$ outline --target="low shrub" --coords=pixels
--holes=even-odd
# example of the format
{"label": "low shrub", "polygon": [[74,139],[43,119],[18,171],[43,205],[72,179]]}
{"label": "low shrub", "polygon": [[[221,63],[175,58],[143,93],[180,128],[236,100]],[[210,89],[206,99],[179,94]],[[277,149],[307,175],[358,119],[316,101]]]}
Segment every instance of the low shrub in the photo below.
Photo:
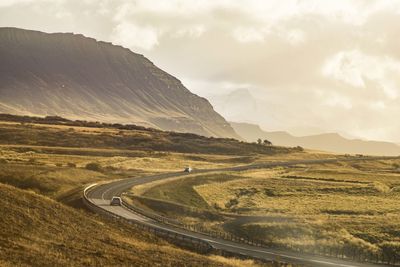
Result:
{"label": "low shrub", "polygon": [[101,171],[101,169],[102,169],[100,164],[93,162],[86,164],[85,168],[89,170],[96,171]]}

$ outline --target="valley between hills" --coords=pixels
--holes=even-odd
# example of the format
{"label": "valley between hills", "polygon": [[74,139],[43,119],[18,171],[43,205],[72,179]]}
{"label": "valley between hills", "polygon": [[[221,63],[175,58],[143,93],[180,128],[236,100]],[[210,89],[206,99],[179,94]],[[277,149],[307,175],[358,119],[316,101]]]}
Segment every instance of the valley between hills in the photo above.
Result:
{"label": "valley between hills", "polygon": [[175,77],[160,69],[144,56],[120,46],[72,33],[49,33],[6,27],[0,29],[0,223],[0,266],[266,266],[270,267],[309,266],[317,267],[336,266],[374,267],[400,264],[400,171],[399,146],[394,143],[347,139],[337,134],[298,137],[282,132],[267,132],[255,125],[226,121],[206,99],[192,93]]}
{"label": "valley between hills", "polygon": [[[293,148],[282,148],[241,142],[230,139],[207,138],[190,134],[175,134],[139,127],[72,121],[54,117],[46,118],[9,116],[3,116],[0,125],[1,204],[6,212],[1,237],[7,245],[1,257],[3,265],[36,265],[39,261],[43,265],[128,265],[131,261],[144,265],[181,266],[191,265],[224,266],[279,266],[279,257],[272,263],[253,260],[199,255],[182,249],[149,233],[140,232],[130,225],[98,216],[86,210],[82,203],[82,191],[88,184],[166,173],[182,172],[185,166],[208,170],[292,160],[319,160],[336,158],[337,162],[306,165],[226,172],[215,171],[208,174],[193,174],[187,178],[167,180],[135,187],[124,195],[127,201],[150,212],[194,227],[223,232],[243,238],[258,238],[273,246],[310,252],[319,247],[378,254],[389,257],[397,251],[395,234],[398,230],[398,193],[399,159],[370,160],[366,157],[350,163],[341,155],[314,153]],[[156,252],[158,262],[152,257],[137,256]],[[199,154],[196,145],[201,143],[204,150]],[[97,242],[108,244],[100,251]],[[175,145],[171,145],[170,138],[179,138]],[[38,234],[48,228],[45,235]]]}

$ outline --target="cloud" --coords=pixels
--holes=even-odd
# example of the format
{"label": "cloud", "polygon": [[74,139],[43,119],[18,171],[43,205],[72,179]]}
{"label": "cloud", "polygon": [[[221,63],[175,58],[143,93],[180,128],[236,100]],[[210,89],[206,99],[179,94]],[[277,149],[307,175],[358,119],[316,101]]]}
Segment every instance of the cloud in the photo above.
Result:
{"label": "cloud", "polygon": [[115,27],[111,37],[113,41],[126,47],[132,48],[134,50],[138,48],[140,49],[149,50],[158,44],[158,34],[157,29],[149,26],[138,26],[132,23],[121,23]]}
{"label": "cloud", "polygon": [[255,42],[263,42],[265,38],[265,36],[268,32],[264,30],[250,27],[239,27],[233,30],[233,37],[238,41],[242,43]]}
{"label": "cloud", "polygon": [[[220,0],[207,1],[185,0],[158,1],[154,0],[88,0],[84,1],[16,0],[6,0],[0,2],[0,25],[27,28],[52,32],[56,31],[77,32],[127,47],[150,58],[154,63],[180,79],[193,91],[211,99],[224,116],[231,120],[239,119],[256,122],[271,130],[283,130],[307,127],[339,132],[366,138],[400,141],[400,123],[394,114],[400,114],[400,42],[400,0],[342,0],[332,1],[310,0],[240,0],[236,1]],[[232,104],[230,108],[221,102],[221,97],[245,88],[254,99],[242,103],[256,103],[257,109]],[[243,109],[247,112],[234,112]]]}
{"label": "cloud", "polygon": [[33,0],[4,0],[0,2],[0,8],[14,6],[14,5],[23,4],[29,3],[35,1]]}
{"label": "cloud", "polygon": [[194,39],[198,38],[203,34],[204,34],[206,30],[205,26],[201,24],[196,24],[198,25],[190,25],[182,27],[176,30],[175,35],[173,35],[177,38],[181,38],[185,37],[194,38]]}
{"label": "cloud", "polygon": [[324,75],[331,77],[338,81],[342,81],[354,87],[366,88],[366,80],[372,81],[380,85],[382,90],[388,98],[395,99],[399,97],[400,92],[399,88],[400,84],[400,80],[397,75],[400,71],[400,62],[397,61],[387,56],[372,56],[361,53],[359,50],[353,50],[351,51],[343,51],[339,52],[332,57],[328,59],[323,69]]}
{"label": "cloud", "polygon": [[58,4],[63,2],[66,0],[3,0],[1,1],[0,2],[0,8],[7,8],[15,6],[28,5],[46,3],[54,3]]}
{"label": "cloud", "polygon": [[306,38],[305,34],[302,30],[296,29],[291,29],[293,30],[289,30],[286,35],[284,35],[290,44],[295,45],[297,45],[302,44],[306,42]]}

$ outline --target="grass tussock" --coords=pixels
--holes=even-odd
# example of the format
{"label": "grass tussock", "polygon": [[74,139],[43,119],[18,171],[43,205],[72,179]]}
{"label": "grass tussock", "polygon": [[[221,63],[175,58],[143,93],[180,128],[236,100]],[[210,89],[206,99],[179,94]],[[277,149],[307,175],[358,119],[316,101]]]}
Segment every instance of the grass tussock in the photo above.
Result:
{"label": "grass tussock", "polygon": [[[241,260],[237,259],[227,258],[221,256],[215,255],[211,256],[210,257],[210,258],[220,263],[229,265],[233,267],[252,266],[257,267],[264,266],[266,265],[258,264],[252,260]],[[289,267],[291,266],[286,266]]]}

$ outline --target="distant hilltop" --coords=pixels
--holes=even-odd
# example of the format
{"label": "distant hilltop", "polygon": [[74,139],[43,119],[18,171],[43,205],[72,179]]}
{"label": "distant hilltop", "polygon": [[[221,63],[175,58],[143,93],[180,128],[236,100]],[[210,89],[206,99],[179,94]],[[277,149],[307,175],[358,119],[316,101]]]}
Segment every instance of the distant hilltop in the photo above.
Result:
{"label": "distant hilltop", "polygon": [[8,113],[20,115],[53,116],[60,116],[72,119],[119,123],[129,123],[166,130],[195,133],[206,136],[240,138],[225,119],[215,111],[207,100],[192,93],[177,79],[157,67],[148,59],[125,48],[76,34],[68,33],[55,33],[51,34],[35,31],[12,28],[0,28],[0,113]]}
{"label": "distant hilltop", "polygon": [[310,149],[346,154],[346,153],[353,154],[379,155],[390,156],[400,155],[400,146],[394,143],[377,141],[368,141],[356,139],[347,139],[336,133],[330,133],[306,136],[297,137],[283,131],[268,132],[261,129],[258,125],[246,123],[231,122],[231,124],[237,133],[247,141],[255,141],[259,138],[268,140],[275,145],[282,146],[299,146]]}

